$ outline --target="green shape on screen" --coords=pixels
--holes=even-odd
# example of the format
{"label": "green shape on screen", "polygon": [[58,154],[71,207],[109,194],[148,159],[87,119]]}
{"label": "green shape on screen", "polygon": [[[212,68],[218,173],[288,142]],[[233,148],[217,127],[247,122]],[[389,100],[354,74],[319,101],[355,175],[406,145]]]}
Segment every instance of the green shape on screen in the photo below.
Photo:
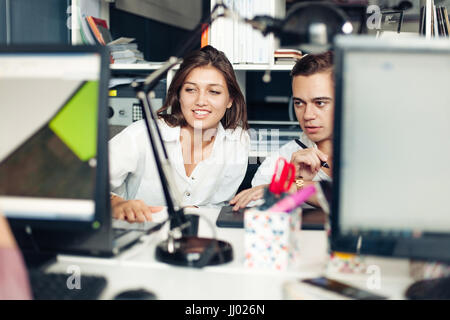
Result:
{"label": "green shape on screen", "polygon": [[78,89],[78,90],[66,104],[49,123],[50,128],[75,154],[79,158],[84,162],[96,156],[97,146],[97,128],[98,106],[98,81],[88,81]]}

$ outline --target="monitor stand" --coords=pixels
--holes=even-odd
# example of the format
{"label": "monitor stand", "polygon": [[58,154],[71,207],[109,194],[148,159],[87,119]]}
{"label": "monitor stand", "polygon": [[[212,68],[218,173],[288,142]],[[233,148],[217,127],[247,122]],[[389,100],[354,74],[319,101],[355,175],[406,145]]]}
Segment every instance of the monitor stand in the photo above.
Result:
{"label": "monitor stand", "polygon": [[450,276],[446,277],[433,279],[421,280],[414,283],[406,290],[405,295],[406,299],[417,300],[450,300]]}

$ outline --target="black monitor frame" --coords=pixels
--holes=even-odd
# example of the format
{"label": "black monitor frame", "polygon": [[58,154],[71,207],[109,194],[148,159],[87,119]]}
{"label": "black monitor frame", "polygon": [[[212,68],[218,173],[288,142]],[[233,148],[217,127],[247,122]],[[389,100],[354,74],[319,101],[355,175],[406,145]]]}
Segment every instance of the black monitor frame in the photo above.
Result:
{"label": "black monitor frame", "polygon": [[108,103],[108,83],[110,74],[109,67],[109,50],[103,46],[82,46],[60,45],[40,45],[22,45],[0,46],[0,54],[20,54],[83,53],[94,53],[99,54],[101,59],[99,85],[98,118],[97,143],[97,159],[95,190],[94,194],[95,206],[95,214],[93,219],[89,221],[71,220],[58,220],[18,218],[8,217],[8,220],[13,230],[17,230],[27,228],[42,230],[58,230],[62,232],[66,231],[99,230],[105,223],[110,226],[111,213],[110,215],[109,186],[109,170],[108,147],[107,143],[108,139],[107,107]]}
{"label": "black monitor frame", "polygon": [[423,233],[419,238],[403,236],[399,234],[384,234],[378,230],[352,234],[343,234],[340,227],[339,197],[342,180],[340,175],[342,143],[341,139],[342,131],[342,115],[345,110],[345,103],[343,95],[345,88],[344,76],[345,64],[345,55],[349,52],[375,52],[386,53],[395,51],[407,53],[412,50],[416,53],[445,53],[450,55],[450,43],[437,40],[426,40],[422,39],[412,40],[408,39],[385,42],[369,37],[360,37],[355,41],[341,37],[335,38],[335,104],[333,150],[334,163],[333,170],[333,189],[331,211],[331,250],[338,251],[383,256],[435,261],[450,262],[450,233]]}

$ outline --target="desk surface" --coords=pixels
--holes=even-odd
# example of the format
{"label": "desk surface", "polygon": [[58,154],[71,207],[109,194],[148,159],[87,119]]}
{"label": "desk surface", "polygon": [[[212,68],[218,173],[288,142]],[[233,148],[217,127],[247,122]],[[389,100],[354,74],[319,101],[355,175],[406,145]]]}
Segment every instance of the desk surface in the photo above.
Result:
{"label": "desk surface", "polygon": [[[298,268],[282,272],[265,270],[249,269],[244,266],[244,229],[217,228],[214,224],[220,210],[212,209],[193,209],[188,212],[198,214],[210,220],[200,219],[199,228],[199,235],[205,237],[213,237],[209,224],[216,230],[217,238],[230,242],[233,246],[234,260],[221,266],[210,266],[200,269],[173,266],[156,261],[154,254],[156,245],[161,241],[166,239],[167,227],[158,232],[148,236],[141,242],[113,258],[103,258],[60,255],[56,263],[48,267],[48,271],[65,272],[69,266],[78,266],[83,274],[97,274],[107,276],[108,284],[100,299],[111,299],[120,292],[134,288],[144,288],[155,293],[159,299],[221,300],[261,300],[284,299],[282,284],[299,279],[324,275],[366,289],[374,271],[380,275],[379,289],[370,290],[393,299],[402,299],[404,290],[413,282],[409,275],[409,264],[407,260],[374,258],[366,257],[365,264],[376,267],[369,269],[373,273],[353,274],[330,273],[326,268],[327,256],[326,252],[327,242],[325,231],[312,231],[302,230],[300,239],[301,249],[301,259]],[[163,219],[166,213],[161,213],[155,220]]]}

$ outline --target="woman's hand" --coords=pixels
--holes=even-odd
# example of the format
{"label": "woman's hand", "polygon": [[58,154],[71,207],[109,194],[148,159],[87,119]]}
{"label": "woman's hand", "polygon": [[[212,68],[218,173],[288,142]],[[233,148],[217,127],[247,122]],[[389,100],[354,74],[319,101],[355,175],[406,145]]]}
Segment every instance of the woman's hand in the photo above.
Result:
{"label": "woman's hand", "polygon": [[263,198],[264,192],[264,188],[269,185],[262,185],[247,189],[242,191],[238,194],[230,201],[230,205],[234,205],[233,210],[236,211],[240,209],[240,208],[244,208],[252,201],[257,200]]}
{"label": "woman's hand", "polygon": [[152,214],[161,211],[164,207],[154,207],[146,205],[142,200],[126,200],[122,198],[117,196],[113,196],[111,200],[111,205],[113,213],[113,218],[121,220],[125,220],[129,222],[141,222],[152,221]]}

